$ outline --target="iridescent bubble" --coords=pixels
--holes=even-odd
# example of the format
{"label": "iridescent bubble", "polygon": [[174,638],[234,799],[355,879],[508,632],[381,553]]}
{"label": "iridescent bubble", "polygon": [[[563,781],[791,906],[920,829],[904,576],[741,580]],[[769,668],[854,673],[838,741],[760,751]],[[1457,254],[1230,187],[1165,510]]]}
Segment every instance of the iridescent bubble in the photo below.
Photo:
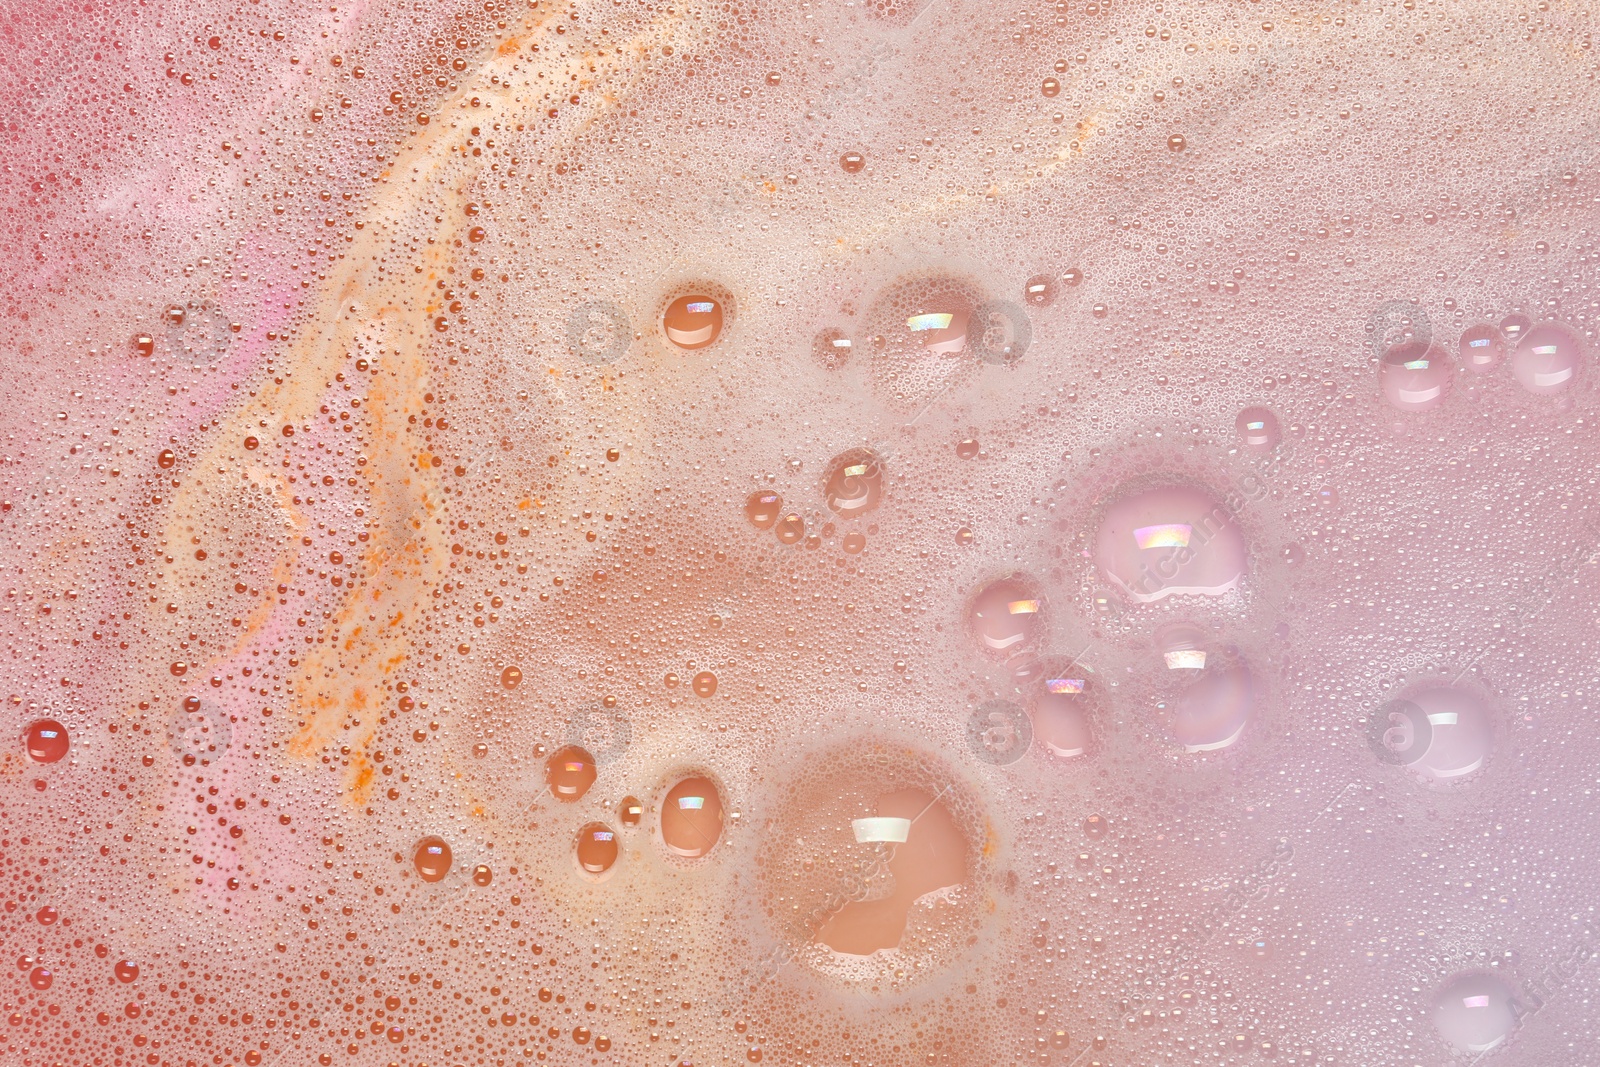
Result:
{"label": "iridescent bubble", "polygon": [[716,342],[724,328],[724,309],[721,301],[705,294],[691,294],[677,297],[668,306],[662,320],[662,327],[668,339],[680,349],[695,350],[707,347]]}
{"label": "iridescent bubble", "polygon": [[1098,690],[1083,669],[1069,664],[1064,670],[1048,670],[1039,681],[1031,710],[1034,737],[1058,757],[1072,758],[1088,754],[1093,744],[1095,723],[1098,713]]}
{"label": "iridescent bubble", "polygon": [[636,827],[641,823],[643,816],[643,805],[637,798],[630,795],[624,798],[619,805],[619,819],[625,827]]}
{"label": "iridescent bubble", "polygon": [[1559,393],[1569,387],[1575,380],[1583,359],[1582,342],[1572,330],[1558,323],[1544,323],[1528,330],[1516,346],[1512,356],[1512,372],[1520,384],[1531,393],[1546,395]]}
{"label": "iridescent bubble", "polygon": [[723,807],[720,795],[714,784],[704,777],[695,776],[681,780],[669,790],[662,804],[661,830],[663,842],[672,854],[687,858],[697,858],[708,854],[719,840],[723,829]]}
{"label": "iridescent bubble", "polygon": [[1151,603],[1173,594],[1221,595],[1236,588],[1247,570],[1247,553],[1243,537],[1231,511],[1203,491],[1185,486],[1173,485],[1135,492],[1116,502],[1105,514],[1096,537],[1095,560],[1109,581],[1138,603]]}
{"label": "iridescent bubble", "polygon": [[974,307],[962,292],[952,289],[928,295],[905,319],[903,346],[909,350],[920,349],[924,352],[937,355],[957,355],[964,351],[968,342],[969,322]]}
{"label": "iridescent bubble", "polygon": [[824,485],[824,494],[829,508],[842,518],[857,518],[875,509],[883,498],[883,471],[881,462],[875,453],[867,449],[852,449],[835,457],[830,463]]}
{"label": "iridescent bubble", "polygon": [[800,541],[805,535],[805,521],[799,514],[791,512],[779,519],[775,526],[774,531],[777,538],[782,544],[794,544]]}
{"label": "iridescent bubble", "polygon": [[1476,374],[1485,374],[1495,369],[1505,357],[1506,343],[1496,326],[1481,324],[1469,328],[1461,334],[1458,344],[1458,357],[1464,369]]}
{"label": "iridescent bubble", "polygon": [[1413,341],[1393,346],[1386,351],[1380,362],[1379,374],[1381,387],[1385,400],[1392,406],[1403,411],[1422,411],[1436,407],[1443,402],[1452,380],[1452,369],[1447,355],[1441,347]]}
{"label": "iridescent bubble", "polygon": [[30,724],[25,730],[24,741],[29,758],[38,763],[54,763],[65,757],[70,749],[70,737],[64,725],[54,719],[40,719]]}
{"label": "iridescent bubble", "polygon": [[1512,313],[1500,321],[1499,328],[1501,333],[1509,343],[1515,345],[1533,326],[1532,320],[1526,315],[1519,313]]}
{"label": "iridescent bubble", "polygon": [[619,848],[615,831],[601,822],[586,824],[579,832],[576,845],[576,858],[581,869],[591,874],[603,874],[612,867],[618,856]]}
{"label": "iridescent bubble", "polygon": [[1039,593],[1032,583],[1020,577],[1007,577],[990,582],[979,591],[968,607],[968,618],[970,629],[982,648],[990,654],[1003,658],[1021,650],[1032,643],[1037,631],[1042,601]]}
{"label": "iridescent bubble", "polygon": [[746,518],[755,528],[763,530],[772,528],[777,522],[782,508],[782,499],[776,492],[769,490],[757,490],[747,497],[744,507]]}
{"label": "iridescent bubble", "polygon": [[1157,667],[1157,708],[1172,739],[1189,753],[1222,750],[1238,742],[1255,709],[1256,683],[1252,673],[1232,650],[1214,648],[1202,628],[1192,624],[1177,623],[1165,626],[1156,635],[1156,645],[1162,661]]}
{"label": "iridescent bubble", "polygon": [[1492,975],[1479,973],[1456,976],[1436,993],[1432,1012],[1433,1022],[1441,1038],[1456,1051],[1462,1053],[1484,1053],[1502,1044],[1516,1027],[1515,995],[1505,982]]}
{"label": "iridescent bubble", "polygon": [[1269,409],[1259,406],[1251,406],[1242,410],[1236,418],[1236,431],[1247,449],[1259,452],[1268,452],[1277,447],[1281,440],[1281,433],[1278,419]]}
{"label": "iridescent bubble", "polygon": [[449,873],[452,862],[452,852],[449,845],[440,837],[431,835],[421,839],[414,848],[413,864],[419,875],[424,881],[432,883],[440,881]]}
{"label": "iridescent bubble", "polygon": [[547,780],[553,795],[560,800],[571,802],[580,799],[593,784],[597,776],[595,760],[589,752],[575,745],[566,745],[554,752],[547,761],[546,768]]}

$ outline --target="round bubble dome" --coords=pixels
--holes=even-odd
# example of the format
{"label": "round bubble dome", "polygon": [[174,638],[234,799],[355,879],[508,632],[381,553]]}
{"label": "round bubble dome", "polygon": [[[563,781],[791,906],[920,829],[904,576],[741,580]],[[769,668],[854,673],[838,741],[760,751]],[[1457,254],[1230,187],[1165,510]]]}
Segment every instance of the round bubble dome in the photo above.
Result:
{"label": "round bubble dome", "polygon": [[1600,540],[1594,124],[1600,100],[1592,4],[1216,4],[1147,0],[644,3],[20,3],[7,9],[0,479],[0,624],[8,752],[0,753],[0,935],[12,948],[2,1063],[431,1067],[778,1065],[1579,1064],[1600,1035],[1593,1000]]}

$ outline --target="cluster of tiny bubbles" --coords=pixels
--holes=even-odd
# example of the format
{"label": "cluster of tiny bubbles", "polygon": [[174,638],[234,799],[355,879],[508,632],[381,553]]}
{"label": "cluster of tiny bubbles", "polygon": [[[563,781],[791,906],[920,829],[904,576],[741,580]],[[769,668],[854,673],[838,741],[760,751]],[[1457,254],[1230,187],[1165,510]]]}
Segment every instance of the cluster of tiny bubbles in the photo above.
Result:
{"label": "cluster of tiny bubbles", "polygon": [[1289,13],[1248,5],[1106,3],[554,4],[172,5],[27,10],[7,142],[5,449],[0,457],[0,613],[11,742],[0,756],[0,937],[13,946],[0,1063],[45,1065],[504,1067],[761,1063],[904,1067],[1579,1062],[1598,1032],[1584,997],[1594,942],[1595,446],[1595,71],[1591,18],[1568,4],[1342,4]]}

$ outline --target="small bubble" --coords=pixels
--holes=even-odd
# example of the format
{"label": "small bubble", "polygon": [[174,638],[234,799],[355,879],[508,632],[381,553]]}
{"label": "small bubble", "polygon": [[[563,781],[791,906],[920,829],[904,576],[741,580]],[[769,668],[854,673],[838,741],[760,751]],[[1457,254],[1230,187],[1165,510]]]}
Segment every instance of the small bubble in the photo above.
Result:
{"label": "small bubble", "polygon": [[1092,683],[1087,676],[1071,677],[1075,673],[1070,665],[1061,672],[1049,671],[1038,681],[1031,709],[1034,736],[1057,756],[1068,758],[1082,756],[1089,751],[1093,738],[1094,720],[1098,712],[1097,693],[1090,690]]}
{"label": "small bubble", "polygon": [[1200,626],[1176,622],[1162,628],[1155,640],[1163,661],[1154,667],[1156,708],[1173,740],[1191,754],[1229,748],[1240,739],[1254,710],[1257,685],[1251,671],[1228,650],[1211,649]]}
{"label": "small bubble", "polygon": [[519,667],[512,665],[508,665],[503,669],[500,680],[501,685],[506,689],[513,689],[519,684],[522,679],[522,673]]}
{"label": "small bubble", "polygon": [[1576,377],[1583,358],[1581,342],[1574,332],[1559,323],[1544,323],[1528,330],[1516,345],[1512,358],[1512,371],[1518,382],[1529,392],[1542,395],[1556,394],[1568,388]]}
{"label": "small bubble", "polygon": [[1413,341],[1391,346],[1382,357],[1379,370],[1380,384],[1384,397],[1391,406],[1401,411],[1420,411],[1432,409],[1442,403],[1452,382],[1452,367],[1444,350],[1438,346]]}
{"label": "small bubble", "polygon": [[487,865],[483,864],[479,864],[474,867],[472,876],[472,880],[474,884],[480,887],[487,887],[492,883],[493,875],[492,869]]}
{"label": "small bubble", "polygon": [[717,844],[723,829],[722,800],[716,787],[707,778],[695,776],[680,781],[669,790],[662,803],[661,829],[663,842],[672,854],[687,858],[696,858],[706,855]]}
{"label": "small bubble", "polygon": [[471,751],[474,758],[481,759],[485,758],[488,754],[489,750],[488,744],[480,741],[473,745]]}
{"label": "small bubble", "polygon": [[775,534],[780,542],[786,544],[794,544],[800,541],[805,535],[805,522],[797,513],[790,513],[778,521],[775,526]]}
{"label": "small bubble", "polygon": [[1445,1042],[1461,1053],[1483,1053],[1495,1048],[1505,1041],[1518,1024],[1514,995],[1509,987],[1497,977],[1485,973],[1457,976],[1436,993],[1432,1015],[1434,1025]]}
{"label": "small bubble", "polygon": [[967,438],[957,443],[955,447],[957,456],[962,459],[969,459],[977,455],[980,449],[979,442],[973,438]]}
{"label": "small bubble", "polygon": [[1244,577],[1247,561],[1246,544],[1232,513],[1206,493],[1186,486],[1171,485],[1129,494],[1107,510],[1096,537],[1095,558],[1105,577],[1138,603],[1151,603],[1173,594],[1221,596],[1235,588]]}
{"label": "small bubble", "polygon": [[746,498],[744,509],[746,518],[756,529],[763,530],[772,528],[777,522],[782,509],[782,500],[778,493],[768,490],[757,490]]}
{"label": "small bubble", "polygon": [[31,969],[29,976],[29,982],[32,987],[38,990],[48,990],[53,982],[53,973],[48,969],[41,966]]}
{"label": "small bubble", "polygon": [[1518,313],[1513,313],[1502,319],[1499,325],[1500,332],[1509,343],[1516,344],[1533,326],[1532,320],[1528,316]]}
{"label": "small bubble", "polygon": [[176,462],[177,457],[173,450],[169,449],[164,449],[157,457],[158,466],[163,469],[170,469],[174,467]]}
{"label": "small bubble", "polygon": [[1074,287],[1080,284],[1084,277],[1083,273],[1080,269],[1074,268],[1070,268],[1062,273],[1062,279],[1063,283],[1070,287]]}
{"label": "small bubble", "polygon": [[138,977],[140,972],[138,964],[130,960],[123,959],[114,965],[114,974],[117,980],[125,984],[134,982]]}
{"label": "small bubble", "polygon": [[1167,147],[1174,152],[1180,152],[1184,150],[1186,146],[1186,140],[1182,134],[1172,134],[1167,141]]}
{"label": "small bubble", "polygon": [[51,719],[41,719],[32,723],[26,728],[24,741],[29,758],[38,763],[50,763],[57,762],[68,754],[70,743],[68,731],[61,722]]}
{"label": "small bubble", "polygon": [[969,527],[963,526],[958,528],[955,535],[956,543],[962,546],[969,546],[975,541],[975,533]]}
{"label": "small bubble", "polygon": [[619,805],[620,819],[623,825],[627,827],[636,827],[641,823],[643,815],[643,805],[638,799],[630,795],[624,798]]}
{"label": "small bubble", "polygon": [[996,580],[983,587],[973,599],[968,609],[969,626],[982,648],[994,655],[1003,657],[1019,651],[1031,643],[1037,630],[1042,601],[1039,593],[1031,583],[1019,577],[1009,577]]}
{"label": "small bubble", "polygon": [[708,698],[716,693],[718,685],[717,675],[710,671],[702,671],[695,675],[691,684],[693,692],[699,697]]}
{"label": "small bubble", "polygon": [[1242,410],[1236,418],[1236,431],[1247,449],[1258,452],[1268,452],[1277,447],[1281,440],[1281,432],[1279,422],[1275,414],[1267,408],[1259,406],[1251,406]]}
{"label": "small bubble", "polygon": [[724,327],[724,310],[721,302],[707,295],[691,294],[679,297],[670,303],[663,316],[662,327],[668,339],[683,350],[697,350],[710,346],[718,340]]}
{"label": "small bubble", "polygon": [[452,853],[448,844],[440,837],[431,835],[421,839],[414,848],[413,863],[416,870],[424,881],[432,883],[442,880],[450,871],[452,860]]}
{"label": "small bubble", "polygon": [[1054,280],[1048,275],[1040,274],[1029,278],[1024,285],[1024,296],[1026,303],[1032,306],[1041,307],[1049,306],[1054,300],[1056,295],[1056,286]]}
{"label": "small bubble", "polygon": [[865,157],[861,152],[851,151],[843,154],[840,158],[840,165],[846,173],[854,174],[859,172],[865,167]]}
{"label": "small bubble", "polygon": [[186,311],[184,307],[177,305],[172,305],[167,307],[164,313],[164,318],[168,325],[174,327],[181,327],[184,323],[186,319]]}
{"label": "small bubble", "polygon": [[598,774],[594,758],[586,751],[573,744],[561,748],[550,756],[546,765],[547,778],[552,794],[561,800],[570,802],[580,799],[593,784]]}
{"label": "small bubble", "polygon": [[153,355],[154,347],[154,338],[148,334],[140,334],[133,337],[132,344],[135,354],[142,357],[149,357]]}
{"label": "small bubble", "polygon": [[1091,814],[1084,819],[1083,826],[1084,833],[1090,838],[1096,840],[1103,838],[1108,828],[1107,820],[1099,814]]}
{"label": "small bubble", "polygon": [[619,850],[615,832],[603,823],[596,822],[585,825],[579,832],[576,844],[576,855],[578,863],[583,870],[592,874],[601,874],[610,869],[617,859]]}
{"label": "small bubble", "polygon": [[1462,366],[1467,370],[1477,374],[1488,373],[1497,367],[1504,358],[1506,350],[1505,340],[1494,325],[1480,324],[1469,328],[1461,334],[1458,344],[1458,355]]}
{"label": "small bubble", "polygon": [[1058,95],[1060,91],[1060,83],[1058,79],[1051,77],[1044,79],[1041,85],[1041,92],[1046,97],[1052,98]]}

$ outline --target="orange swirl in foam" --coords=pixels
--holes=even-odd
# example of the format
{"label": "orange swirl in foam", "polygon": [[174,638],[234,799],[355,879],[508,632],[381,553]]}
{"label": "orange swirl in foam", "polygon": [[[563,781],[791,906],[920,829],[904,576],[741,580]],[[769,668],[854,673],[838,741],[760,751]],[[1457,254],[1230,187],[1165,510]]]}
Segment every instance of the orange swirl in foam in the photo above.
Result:
{"label": "orange swirl in foam", "polygon": [[[615,48],[552,48],[568,8],[534,10],[529,32],[498,44],[454,94],[425,116],[388,172],[282,359],[291,372],[262,383],[257,400],[238,409],[191,464],[193,470],[235,473],[270,499],[270,516],[256,515],[260,528],[281,534],[261,598],[244,613],[234,645],[195,670],[206,673],[244,654],[251,644],[295,633],[294,606],[270,591],[305,578],[308,517],[297,482],[270,463],[316,432],[330,406],[347,407],[351,393],[332,384],[364,352],[382,366],[359,399],[365,449],[351,469],[330,446],[312,460],[311,480],[334,481],[332,493],[347,516],[362,493],[369,533],[352,582],[314,594],[325,609],[327,640],[306,644],[285,722],[299,722],[288,742],[289,754],[306,762],[335,740],[355,751],[344,783],[352,804],[363,802],[374,768],[360,753],[375,731],[377,696],[387,678],[416,652],[413,624],[444,571],[450,552],[426,527],[462,507],[450,500],[438,460],[405,433],[441,380],[448,351],[440,341],[441,279],[473,233],[466,207],[490,163],[459,150],[457,128],[474,109],[535,130],[547,157],[556,157],[642,83],[647,51],[691,41],[699,29],[685,14],[665,13]],[[168,543],[185,544],[193,530],[227,527],[231,489],[194,477],[180,482],[164,517]],[[218,574],[200,561],[180,558],[162,573],[159,603],[223,596]],[[542,110],[538,83],[564,82],[582,90],[580,106],[563,107],[553,121]],[[242,459],[239,442],[254,434],[278,443],[262,463]],[[152,675],[170,673],[154,649],[146,657]]]}

